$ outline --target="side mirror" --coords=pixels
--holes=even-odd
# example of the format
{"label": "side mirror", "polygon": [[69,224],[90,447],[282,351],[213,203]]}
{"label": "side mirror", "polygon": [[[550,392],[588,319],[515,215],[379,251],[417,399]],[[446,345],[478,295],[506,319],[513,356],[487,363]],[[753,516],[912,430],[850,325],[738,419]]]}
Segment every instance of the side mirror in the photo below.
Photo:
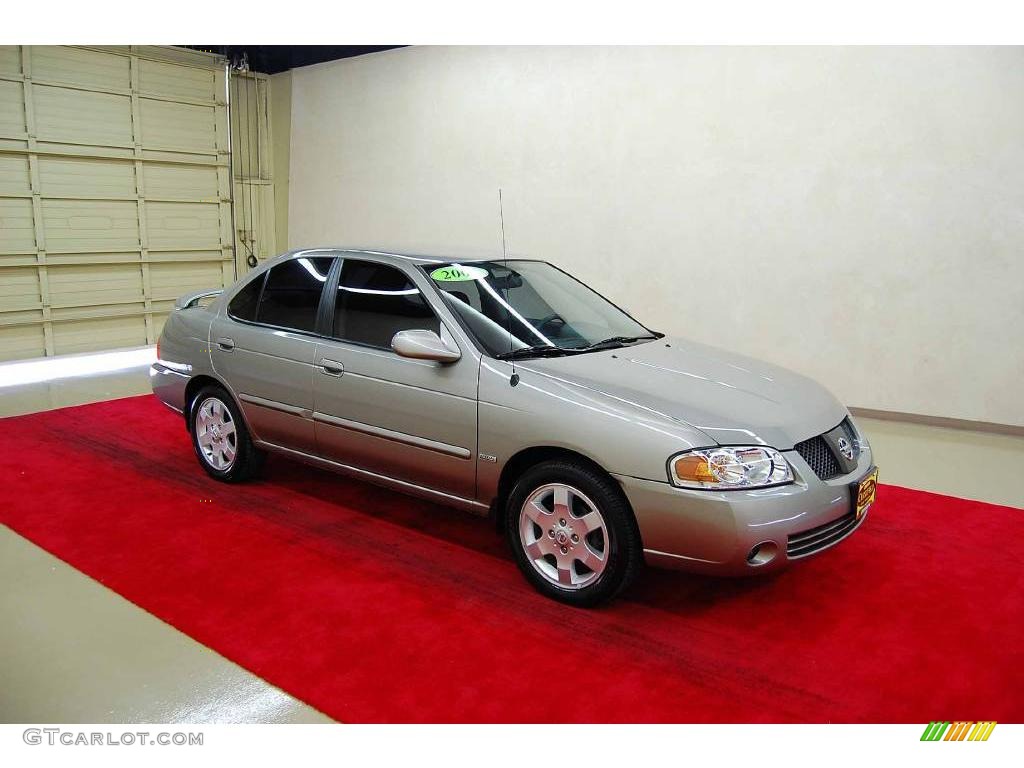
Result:
{"label": "side mirror", "polygon": [[431,330],[406,330],[396,333],[391,342],[391,347],[398,355],[409,358],[435,361],[441,363],[452,363],[461,359],[461,352],[456,348],[450,346]]}

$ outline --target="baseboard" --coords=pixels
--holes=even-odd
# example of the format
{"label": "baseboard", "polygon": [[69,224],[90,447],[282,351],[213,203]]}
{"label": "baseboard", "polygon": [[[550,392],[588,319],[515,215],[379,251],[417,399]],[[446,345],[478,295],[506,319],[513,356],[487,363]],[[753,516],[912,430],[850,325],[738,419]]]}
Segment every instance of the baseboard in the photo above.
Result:
{"label": "baseboard", "polygon": [[954,429],[1020,437],[1024,437],[1024,426],[1013,425],[910,413],[849,406],[849,410],[856,416],[875,419],[916,424]]}

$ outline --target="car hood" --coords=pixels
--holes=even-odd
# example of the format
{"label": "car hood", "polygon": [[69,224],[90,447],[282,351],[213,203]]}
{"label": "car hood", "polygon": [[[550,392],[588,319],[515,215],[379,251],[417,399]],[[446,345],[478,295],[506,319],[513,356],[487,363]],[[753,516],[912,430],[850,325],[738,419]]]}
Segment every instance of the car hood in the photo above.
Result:
{"label": "car hood", "polygon": [[540,374],[592,390],[699,429],[720,445],[763,444],[784,450],[805,439],[827,431],[841,422],[848,412],[824,387],[804,376],[761,361],[683,339],[667,338],[617,349],[555,358],[533,359],[516,364]]}

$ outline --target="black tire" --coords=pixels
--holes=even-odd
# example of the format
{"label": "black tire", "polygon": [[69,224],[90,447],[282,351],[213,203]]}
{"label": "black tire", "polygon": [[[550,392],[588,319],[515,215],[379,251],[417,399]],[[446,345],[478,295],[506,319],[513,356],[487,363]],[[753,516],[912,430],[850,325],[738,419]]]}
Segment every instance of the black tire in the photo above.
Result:
{"label": "black tire", "polygon": [[[615,481],[597,468],[582,461],[567,459],[545,461],[530,468],[517,481],[508,497],[506,505],[506,534],[518,566],[528,581],[543,595],[576,607],[592,607],[611,600],[628,586],[641,567],[643,560],[641,540],[630,505]],[[586,498],[571,502],[576,506],[565,530],[569,531],[578,520],[577,511],[585,511],[586,501],[590,502],[603,519],[604,525],[596,543],[603,544],[604,566],[600,572],[589,570],[580,560],[574,561],[569,572],[572,578],[588,579],[587,572],[580,575],[578,571],[589,571],[593,581],[579,586],[567,587],[553,581],[554,576],[541,574],[542,562],[535,566],[526,549],[524,529],[549,536],[552,545],[566,555],[553,534],[554,528],[545,531],[538,523],[521,517],[525,503],[549,485],[562,485],[582,493]],[[562,575],[556,553],[543,556],[550,570]],[[586,534],[587,541],[576,540],[575,548],[589,543],[591,534]],[[560,524],[559,515],[553,514],[551,520],[553,527]],[[591,551],[602,548],[596,545]]]}
{"label": "black tire", "polygon": [[[256,477],[261,470],[265,454],[255,447],[238,407],[233,399],[224,388],[216,385],[207,385],[200,390],[190,404],[188,424],[194,450],[198,461],[205,471],[213,478],[223,482],[232,483],[242,482]],[[224,438],[226,445],[234,448],[234,454],[230,464],[221,467],[215,466],[214,460],[208,456],[200,442],[200,430],[197,423],[204,405],[217,400],[227,412],[234,427],[234,433]],[[225,455],[221,452],[220,459]]]}

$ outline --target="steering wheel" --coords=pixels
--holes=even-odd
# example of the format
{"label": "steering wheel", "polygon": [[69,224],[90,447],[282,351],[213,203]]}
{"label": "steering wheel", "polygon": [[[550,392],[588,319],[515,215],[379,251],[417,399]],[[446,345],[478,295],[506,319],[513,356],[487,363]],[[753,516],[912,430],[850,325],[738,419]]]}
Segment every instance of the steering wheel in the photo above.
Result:
{"label": "steering wheel", "polygon": [[555,323],[557,323],[558,328],[556,329],[559,330],[566,325],[566,320],[556,313],[547,316],[539,321],[536,326],[537,330],[543,332],[548,325]]}

